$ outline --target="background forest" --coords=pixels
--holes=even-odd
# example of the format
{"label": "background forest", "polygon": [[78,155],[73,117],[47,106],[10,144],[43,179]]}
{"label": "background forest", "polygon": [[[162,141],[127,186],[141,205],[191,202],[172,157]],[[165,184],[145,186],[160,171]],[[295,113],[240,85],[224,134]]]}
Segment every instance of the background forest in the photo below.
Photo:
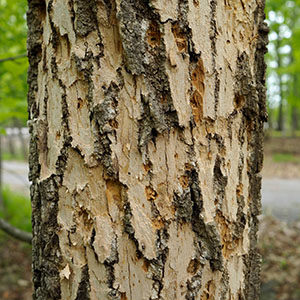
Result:
{"label": "background forest", "polygon": [[[270,30],[268,52],[266,59],[268,65],[267,78],[267,92],[269,121],[266,125],[266,142],[265,165],[263,173],[264,179],[273,176],[285,178],[300,178],[300,0],[267,0],[266,11],[267,20]],[[28,195],[28,183],[24,185],[23,189],[18,189],[14,183],[6,182],[2,187],[1,172],[5,178],[4,169],[12,166],[11,172],[20,177],[18,166],[26,166],[27,156],[26,134],[27,106],[26,100],[27,88],[27,72],[28,64],[26,56],[26,18],[27,0],[0,0],[0,216],[22,230],[30,231],[30,201]],[[261,223],[261,238],[259,247],[263,256],[262,285],[262,300],[266,299],[270,300],[274,299],[287,300],[300,299],[300,223],[288,224],[274,218],[264,217]],[[12,239],[0,231],[0,299],[31,299],[30,247],[24,244]],[[17,163],[9,165],[8,161]]]}
{"label": "background forest", "polygon": [[25,126],[27,118],[27,105],[26,101],[27,85],[26,81],[28,64],[26,56],[26,40],[27,36],[26,17],[27,1],[23,0],[13,1],[0,0],[0,79],[0,103],[1,107],[0,112],[0,121],[2,127]]}
{"label": "background forest", "polygon": [[289,1],[281,0],[268,0],[266,8],[267,20],[270,28],[269,41],[269,52],[267,56],[268,70],[267,86],[268,90],[268,101],[269,119],[268,128],[278,131],[285,135],[296,135],[300,128],[299,116],[300,112],[300,18],[300,0],[294,0]]}

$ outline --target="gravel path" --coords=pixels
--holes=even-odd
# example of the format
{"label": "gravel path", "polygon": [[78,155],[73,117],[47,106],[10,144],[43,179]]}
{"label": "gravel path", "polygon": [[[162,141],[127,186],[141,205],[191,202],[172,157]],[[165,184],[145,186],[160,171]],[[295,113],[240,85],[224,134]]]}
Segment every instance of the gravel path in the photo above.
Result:
{"label": "gravel path", "polygon": [[3,172],[2,176],[2,180],[4,185],[9,185],[12,189],[17,190],[17,191],[22,193],[26,193],[26,195],[29,195],[29,189],[30,183],[28,179],[28,164],[24,162],[4,161],[2,163]]}
{"label": "gravel path", "polygon": [[286,179],[272,178],[263,179],[262,190],[262,198],[263,212],[268,215],[272,215],[283,221],[290,222],[300,219],[300,179]]}

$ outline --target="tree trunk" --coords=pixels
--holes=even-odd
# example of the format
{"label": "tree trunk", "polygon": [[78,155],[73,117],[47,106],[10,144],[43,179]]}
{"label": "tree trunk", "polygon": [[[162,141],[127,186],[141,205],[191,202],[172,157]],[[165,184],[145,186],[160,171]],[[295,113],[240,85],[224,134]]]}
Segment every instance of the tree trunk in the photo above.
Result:
{"label": "tree trunk", "polygon": [[[298,101],[299,97],[298,86],[298,78],[297,74],[293,74],[292,78],[293,80],[292,79],[293,90],[292,88],[293,94],[293,98],[294,96],[293,102],[291,106],[291,122],[292,136],[295,137],[297,136],[297,131],[299,128],[299,104],[294,102]],[[293,53],[292,52],[292,62],[294,59]]]}
{"label": "tree trunk", "polygon": [[263,124],[266,119],[264,54],[266,50],[267,28],[263,21],[264,1],[143,0],[93,1],[48,1],[30,0],[28,13],[30,66],[28,79],[29,83],[30,167],[33,233],[33,267],[34,299],[258,299],[260,280],[260,258],[256,248],[261,183]]}
{"label": "tree trunk", "polygon": [[[298,100],[299,102],[298,81],[298,74],[294,71],[292,75],[292,81],[291,79],[292,88],[290,88],[292,95],[291,116],[291,126],[292,136],[295,137],[297,136],[297,131],[299,128],[299,107]],[[298,10],[294,9],[292,11],[290,28],[292,32],[293,33],[294,33],[296,29],[295,27],[297,19],[297,11]],[[294,55],[295,49],[292,48],[290,54],[290,63],[291,65],[295,64],[295,59]]]}
{"label": "tree trunk", "polygon": [[22,131],[22,123],[20,122],[17,123],[18,134],[19,142],[20,142],[21,152],[24,159],[27,159],[28,155],[28,145],[25,140],[24,135]]}
{"label": "tree trunk", "polygon": [[[282,74],[280,72],[278,75],[278,76],[279,97],[280,97],[279,107],[277,121],[277,130],[282,132],[283,130],[284,132],[284,95],[282,78]],[[282,60],[280,52],[281,42],[280,34],[281,33],[277,32],[278,36],[278,38],[276,41],[276,53],[277,63],[277,67],[279,70],[282,66]]]}
{"label": "tree trunk", "polygon": [[15,145],[15,139],[13,129],[11,133],[12,134],[7,134],[6,136],[7,146],[8,144],[8,149],[7,149],[13,158],[14,157],[16,156]]}
{"label": "tree trunk", "polygon": [[299,118],[298,106],[294,105],[293,104],[291,108],[292,112],[291,110],[292,118],[292,136],[295,137],[297,136],[297,131],[299,127],[299,120],[298,122]]}

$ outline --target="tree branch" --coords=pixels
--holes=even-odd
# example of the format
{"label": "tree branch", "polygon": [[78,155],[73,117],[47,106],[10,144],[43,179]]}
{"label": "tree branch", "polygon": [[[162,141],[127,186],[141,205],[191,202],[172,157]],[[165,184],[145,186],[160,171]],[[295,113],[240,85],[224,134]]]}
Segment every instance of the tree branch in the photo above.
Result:
{"label": "tree branch", "polygon": [[0,219],[0,229],[1,229],[8,234],[13,237],[24,242],[31,244],[32,236],[32,234],[21,230],[11,225],[1,218]]}
{"label": "tree branch", "polygon": [[5,58],[4,59],[0,59],[0,63],[7,61],[11,61],[26,57],[27,57],[27,54],[22,54],[17,56]]}

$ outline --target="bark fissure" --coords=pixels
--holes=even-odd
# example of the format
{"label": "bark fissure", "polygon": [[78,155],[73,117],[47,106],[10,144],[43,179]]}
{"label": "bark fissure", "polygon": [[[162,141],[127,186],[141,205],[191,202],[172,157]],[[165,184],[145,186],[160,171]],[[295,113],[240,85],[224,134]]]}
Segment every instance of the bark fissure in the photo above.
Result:
{"label": "bark fissure", "polygon": [[217,114],[219,103],[220,82],[219,75],[219,70],[217,70],[216,61],[217,51],[216,42],[218,33],[216,23],[216,12],[217,6],[218,4],[216,0],[211,0],[210,3],[210,7],[211,11],[210,13],[211,17],[210,24],[210,37],[211,43],[212,57],[212,61],[214,77],[215,82],[214,95],[214,102],[215,100],[214,106],[215,114]]}
{"label": "bark fissure", "polygon": [[90,290],[89,276],[89,272],[88,265],[86,265],[82,268],[81,279],[77,292],[77,294],[75,300],[89,300],[90,298],[89,290]]}

